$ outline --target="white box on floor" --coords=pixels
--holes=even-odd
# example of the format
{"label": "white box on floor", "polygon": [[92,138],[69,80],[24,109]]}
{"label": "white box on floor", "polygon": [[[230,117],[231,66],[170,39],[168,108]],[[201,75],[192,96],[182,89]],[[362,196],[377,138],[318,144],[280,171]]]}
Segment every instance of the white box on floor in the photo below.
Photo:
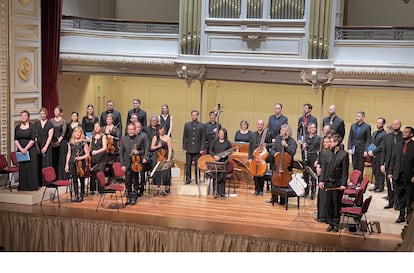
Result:
{"label": "white box on floor", "polygon": [[172,167],[171,170],[171,176],[174,178],[176,178],[180,177],[180,169],[177,167]]}

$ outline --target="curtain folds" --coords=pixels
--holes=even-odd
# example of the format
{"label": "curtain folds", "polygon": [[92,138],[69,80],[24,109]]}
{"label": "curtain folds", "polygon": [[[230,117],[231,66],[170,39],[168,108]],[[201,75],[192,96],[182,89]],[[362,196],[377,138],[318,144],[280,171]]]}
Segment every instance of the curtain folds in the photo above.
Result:
{"label": "curtain folds", "polygon": [[319,252],[336,251],[330,247],[303,242],[295,242],[237,235],[222,234],[211,232],[148,226],[126,223],[118,223],[106,221],[81,219],[29,214],[16,212],[1,212],[0,217],[0,246],[4,247],[6,251],[82,252]]}
{"label": "curtain folds", "polygon": [[50,117],[53,112],[54,107],[59,104],[58,89],[59,56],[60,48],[60,31],[62,12],[62,0],[41,0],[41,7],[42,14],[41,19],[41,26],[42,58],[42,106],[48,110]]}

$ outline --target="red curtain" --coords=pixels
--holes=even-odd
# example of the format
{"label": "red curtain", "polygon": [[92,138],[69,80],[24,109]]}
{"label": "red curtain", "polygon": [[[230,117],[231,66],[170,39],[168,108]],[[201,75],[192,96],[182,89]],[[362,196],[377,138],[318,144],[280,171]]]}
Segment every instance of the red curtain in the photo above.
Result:
{"label": "red curtain", "polygon": [[49,117],[53,116],[53,108],[59,104],[58,87],[59,58],[60,48],[60,31],[62,12],[62,0],[41,0],[41,10],[42,14],[41,19],[41,31],[42,35],[41,39],[42,45],[42,101],[43,105],[49,112]]}

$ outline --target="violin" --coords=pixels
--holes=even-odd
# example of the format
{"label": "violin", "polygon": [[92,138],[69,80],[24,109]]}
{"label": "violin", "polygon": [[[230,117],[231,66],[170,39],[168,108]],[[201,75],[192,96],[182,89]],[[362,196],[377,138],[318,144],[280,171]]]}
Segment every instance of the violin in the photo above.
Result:
{"label": "violin", "polygon": [[106,152],[110,154],[114,154],[115,152],[114,140],[111,136],[111,138],[107,138],[107,148]]}
{"label": "violin", "polygon": [[[83,177],[85,173],[84,174],[84,170],[82,164],[82,160],[77,160],[76,162],[76,166],[77,176],[79,177]],[[77,156],[79,156],[79,152],[77,152]]]}
{"label": "violin", "polygon": [[166,161],[166,150],[162,148],[160,148],[157,152],[157,162],[162,162]]}
{"label": "violin", "polygon": [[[275,161],[275,170],[273,171],[272,178],[272,184],[277,187],[288,187],[289,182],[292,180],[292,176],[288,168],[290,166],[292,158],[291,157],[288,153],[284,151],[285,149],[283,145],[282,148],[280,152],[276,153],[274,157]],[[286,142],[287,137],[283,137],[281,141],[285,140]]]}
{"label": "violin", "polygon": [[[140,162],[141,160],[141,158],[139,154],[131,154],[131,168],[133,172],[140,172],[142,170],[142,166]],[[136,144],[134,144],[134,148],[132,149],[136,149]]]}

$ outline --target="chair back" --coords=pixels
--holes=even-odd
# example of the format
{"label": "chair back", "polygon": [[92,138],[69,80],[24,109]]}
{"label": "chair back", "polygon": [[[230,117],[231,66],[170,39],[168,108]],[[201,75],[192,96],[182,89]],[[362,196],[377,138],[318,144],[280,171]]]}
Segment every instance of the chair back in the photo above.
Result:
{"label": "chair back", "polygon": [[42,170],[42,172],[45,183],[52,183],[56,181],[56,174],[54,168],[50,166],[46,167],[45,166]]}
{"label": "chair back", "polygon": [[367,212],[370,205],[372,199],[372,195],[371,195],[365,199],[362,205],[361,212],[361,216]]}
{"label": "chair back", "polygon": [[349,179],[349,180],[353,185],[357,185],[358,182],[361,175],[362,174],[360,170],[354,169],[356,170],[353,170]]}
{"label": "chair back", "polygon": [[370,181],[368,178],[364,178],[361,183],[361,189],[363,192],[364,193],[365,193],[367,188]]}
{"label": "chair back", "polygon": [[118,177],[122,177],[126,174],[125,173],[122,169],[121,163],[120,162],[116,162],[115,163],[114,162],[112,166],[114,173],[114,175],[117,179]]}
{"label": "chair back", "polygon": [[7,160],[5,155],[1,154],[0,157],[0,170],[2,170],[6,168],[7,166],[8,168],[8,165]]}
{"label": "chair back", "polygon": [[353,204],[354,206],[361,207],[363,203],[363,197],[364,191],[362,189],[358,189],[360,190],[357,190]]}
{"label": "chair back", "polygon": [[104,188],[106,184],[106,180],[105,176],[103,172],[99,171],[98,173],[97,171],[96,177],[98,181],[100,186],[103,188]]}
{"label": "chair back", "polygon": [[17,159],[16,152],[14,151],[9,153],[10,157],[10,158],[12,162],[13,166],[19,166],[19,163]]}
{"label": "chair back", "polygon": [[227,168],[226,171],[227,174],[232,174],[234,170],[234,164],[233,160],[229,160],[226,167]]}

